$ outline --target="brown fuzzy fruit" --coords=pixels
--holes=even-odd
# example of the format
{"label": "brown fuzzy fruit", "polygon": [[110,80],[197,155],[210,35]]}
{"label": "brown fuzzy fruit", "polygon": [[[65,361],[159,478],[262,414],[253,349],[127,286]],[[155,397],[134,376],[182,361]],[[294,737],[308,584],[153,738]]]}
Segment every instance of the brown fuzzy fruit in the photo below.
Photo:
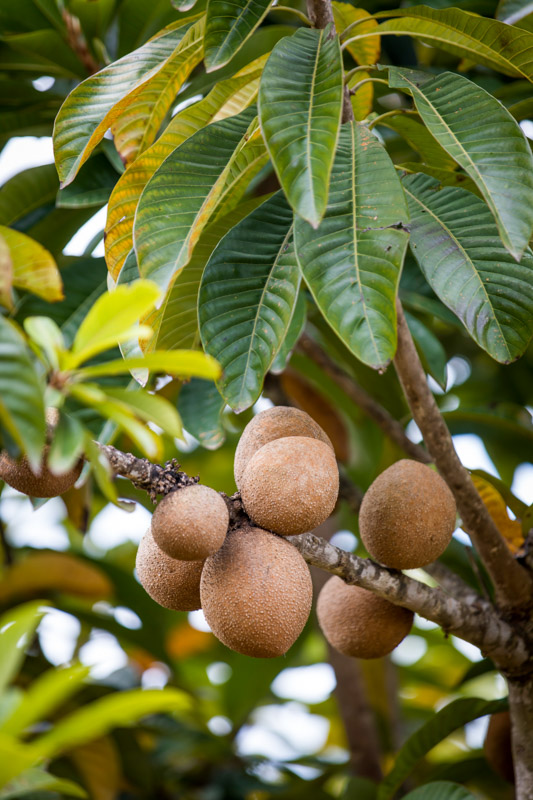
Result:
{"label": "brown fuzzy fruit", "polygon": [[509,712],[505,711],[497,714],[493,714],[490,719],[484,744],[484,750],[486,759],[489,764],[496,773],[505,780],[511,783],[515,782],[512,753],[511,734],[511,721]]}
{"label": "brown fuzzy fruit", "polygon": [[254,522],[264,528],[282,535],[296,535],[312,530],[327,519],[335,508],[339,487],[339,473],[333,450],[322,441],[305,437],[293,436],[271,441],[256,452],[246,467],[241,484],[241,497],[247,513]]}
{"label": "brown fuzzy fruit", "polygon": [[68,472],[57,475],[51,472],[46,463],[49,447],[44,448],[40,474],[35,474],[32,470],[26,456],[16,460],[9,457],[4,450],[0,455],[0,478],[17,490],[32,497],[54,497],[62,494],[69,490],[79,478],[83,465],[82,459]]}
{"label": "brown fuzzy fruit", "polygon": [[197,484],[176,490],[164,497],[154,511],[151,528],[153,537],[157,545],[168,555],[175,559],[190,561],[204,560],[219,549],[223,544],[229,524],[229,513],[226,504],[220,495],[209,487]]}
{"label": "brown fuzzy fruit", "polygon": [[328,642],[337,650],[347,656],[365,659],[381,658],[391,652],[410,632],[413,622],[414,614],[410,610],[397,606],[367,590],[346,584],[341,578],[334,576],[329,579],[323,587],[319,595],[317,605],[317,613],[319,624]]}
{"label": "brown fuzzy fruit", "polygon": [[450,542],[456,523],[456,506],[452,493],[442,478],[426,465],[410,460],[400,460],[384,471],[372,484],[363,498],[359,516],[359,527],[362,540],[370,555],[384,565],[398,569],[408,569],[421,567],[437,559],[444,551]]}
{"label": "brown fuzzy fruit", "polygon": [[200,580],[204,561],[181,561],[171,558],[158,547],[149,528],[139,544],[136,561],[136,568],[139,579],[146,592],[160,605],[166,608],[179,611],[192,611],[201,608],[200,593]]}
{"label": "brown fuzzy fruit", "polygon": [[266,410],[256,415],[245,428],[235,452],[234,470],[236,486],[240,489],[243,475],[247,465],[255,453],[266,444],[274,440],[291,436],[306,437],[319,440],[333,448],[330,440],[320,426],[306,412],[290,407],[278,406]]}
{"label": "brown fuzzy fruit", "polygon": [[264,658],[278,657],[285,654],[301,633],[310,613],[312,598],[312,585],[308,567],[299,552],[286,541],[264,530],[246,527],[230,532],[220,550],[206,560],[201,581],[201,597],[204,614],[215,636],[229,648],[245,655]]}

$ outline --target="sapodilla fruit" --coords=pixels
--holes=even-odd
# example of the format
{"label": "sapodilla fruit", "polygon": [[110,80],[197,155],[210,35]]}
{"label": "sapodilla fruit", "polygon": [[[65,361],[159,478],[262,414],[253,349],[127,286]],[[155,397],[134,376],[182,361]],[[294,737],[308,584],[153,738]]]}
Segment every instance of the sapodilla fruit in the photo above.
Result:
{"label": "sapodilla fruit", "polygon": [[319,425],[305,412],[295,408],[282,406],[277,406],[261,412],[255,416],[245,428],[236,449],[234,464],[234,472],[236,485],[240,489],[243,475],[247,465],[255,453],[266,444],[277,439],[293,436],[313,438],[323,442],[333,448],[331,441]]}
{"label": "sapodilla fruit", "polygon": [[511,720],[509,711],[505,711],[499,713],[493,714],[490,718],[484,743],[484,752],[487,761],[494,771],[505,780],[511,783],[515,783],[514,769],[512,753],[511,730]]}
{"label": "sapodilla fruit", "polygon": [[154,541],[165,553],[175,559],[190,561],[203,560],[220,548],[224,542],[229,522],[229,513],[225,502],[216,491],[206,486],[197,484],[173,491],[164,497],[154,511],[151,528]]}
{"label": "sapodilla fruit", "polygon": [[141,540],[136,557],[136,568],[139,579],[143,587],[153,600],[163,607],[179,611],[192,611],[201,608],[200,593],[200,580],[204,561],[182,561],[171,558],[158,547],[149,528]]}
{"label": "sapodilla fruit", "polygon": [[79,478],[83,465],[82,458],[71,470],[61,474],[55,474],[47,467],[47,458],[49,450],[48,445],[43,452],[43,457],[39,475],[33,472],[27,458],[23,456],[19,459],[11,459],[4,450],[0,455],[0,478],[17,490],[33,497],[45,498],[58,496],[69,490]]}
{"label": "sapodilla fruit", "polygon": [[362,540],[370,555],[384,565],[398,569],[408,569],[421,567],[437,559],[444,551],[450,542],[456,521],[456,506],[452,493],[442,478],[428,466],[412,460],[400,460],[384,471],[372,484],[364,496],[359,513],[359,527]]}
{"label": "sapodilla fruit", "polygon": [[324,585],[319,595],[317,603],[317,615],[320,627],[329,643],[337,650],[347,656],[365,659],[381,658],[391,652],[410,632],[413,622],[414,614],[410,610],[397,606],[365,589],[347,584],[339,577],[333,576]]}
{"label": "sapodilla fruit", "polygon": [[202,574],[200,590],[203,610],[207,621],[216,637],[225,645],[235,651],[252,657],[269,658],[281,656],[287,651],[299,636],[309,616],[312,600],[312,585],[308,567],[300,554],[291,544],[269,532],[256,528],[244,527],[229,532],[221,549],[207,559]]}
{"label": "sapodilla fruit", "polygon": [[244,472],[241,483],[241,496],[247,515],[259,526],[282,535],[300,534],[312,530],[327,519],[335,508],[339,487],[339,473],[334,453],[330,446],[319,440],[300,436],[291,436],[274,440],[264,445],[253,455]]}

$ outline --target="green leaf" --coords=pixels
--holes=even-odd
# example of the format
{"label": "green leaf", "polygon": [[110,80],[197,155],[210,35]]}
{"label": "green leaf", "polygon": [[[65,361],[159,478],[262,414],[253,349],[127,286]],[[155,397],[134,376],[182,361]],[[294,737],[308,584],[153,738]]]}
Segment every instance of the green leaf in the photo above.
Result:
{"label": "green leaf", "polygon": [[20,172],[7,181],[3,186],[0,198],[0,224],[9,225],[39,208],[54,203],[58,187],[57,173],[53,164],[46,165],[27,169]]}
{"label": "green leaf", "polygon": [[141,280],[129,285],[118,286],[114,291],[103,294],[96,301],[81,324],[72,347],[72,353],[67,362],[67,368],[74,368],[96,354],[128,340],[139,334],[136,324],[139,318],[148,312],[154,305],[160,295],[160,290],[153,282]]}
{"label": "green leaf", "polygon": [[507,700],[487,701],[475,698],[460,698],[451,702],[433,716],[407,740],[398,753],[395,763],[390,773],[385,778],[378,789],[378,800],[388,800],[392,797],[420,759],[455,730],[477,718],[504,710],[507,706]]}
{"label": "green leaf", "polygon": [[44,758],[50,758],[64,751],[100,737],[115,727],[124,727],[148,715],[159,713],[183,712],[192,709],[192,699],[183,691],[171,687],[159,690],[131,690],[109,695],[75,711],[59,722],[50,732],[43,735],[34,742],[35,750]]}
{"label": "green leaf", "polygon": [[215,380],[219,378],[221,371],[220,366],[214,358],[199,351],[175,350],[160,350],[147,353],[142,357],[115,360],[93,366],[86,367],[78,373],[83,379],[113,375],[123,374],[132,370],[145,368],[152,371],[184,378],[193,377]]}
{"label": "green leaf", "polygon": [[375,17],[399,17],[399,19],[389,19],[378,27],[377,34],[411,35],[453,54],[473,61],[511,76],[533,79],[533,34],[519,28],[511,26],[497,20],[487,19],[457,8],[434,9],[423,5],[410,8],[379,12]]}
{"label": "green leaf", "polygon": [[272,0],[235,0],[231,3],[226,0],[208,0],[207,6],[205,40],[205,63],[207,72],[214,71],[227,64],[259,25],[270,7]]}
{"label": "green leaf", "polygon": [[415,115],[397,114],[394,116],[385,118],[380,124],[398,133],[420,157],[424,163],[444,169],[455,170],[457,166],[456,162],[440,145],[425,125]]}
{"label": "green leaf", "polygon": [[343,98],[343,74],[341,53],[338,39],[332,28],[321,30],[300,29],[291,37],[286,37],[276,44],[264,69],[259,91],[259,114],[266,145],[282,187],[293,209],[316,228],[321,221],[326,209],[331,174],[341,119]]}
{"label": "green leaf", "polygon": [[276,374],[283,372],[287,365],[293,350],[305,327],[306,321],[306,300],[304,292],[300,291],[294,308],[294,312],[289,326],[284,339],[274,360],[269,371]]}
{"label": "green leaf", "polygon": [[61,412],[58,423],[54,429],[53,439],[50,448],[48,459],[48,466],[52,472],[59,474],[69,471],[78,461],[83,452],[85,436],[85,429],[78,419]]}
{"label": "green leaf", "polygon": [[35,370],[23,337],[13,323],[0,316],[0,425],[27,456],[31,466],[36,470],[40,467],[42,452],[45,443],[44,388]]}
{"label": "green leaf", "polygon": [[37,722],[47,721],[49,715],[55,711],[68,699],[79,690],[90,672],[89,668],[80,664],[61,668],[48,669],[31,683],[23,698],[12,715],[3,722],[0,728],[3,732],[15,736],[19,736],[32,725]]}
{"label": "green leaf", "polygon": [[352,352],[365,363],[375,368],[384,368],[393,357],[396,347],[396,319],[395,300],[408,237],[403,227],[408,219],[407,206],[401,185],[388,154],[368,129],[356,123],[349,123],[342,126],[332,177],[329,204],[323,221],[316,232],[301,219],[295,218],[295,242],[297,256],[305,279],[320,310],[329,324]]}
{"label": "green leaf", "polygon": [[110,397],[117,399],[129,406],[132,411],[140,418],[157,425],[170,436],[181,439],[182,429],[180,417],[173,405],[165,398],[141,389],[131,390],[107,387],[106,394]]}
{"label": "green leaf", "polygon": [[220,362],[224,373],[218,384],[219,390],[228,404],[238,413],[252,405],[261,393],[264,377],[281,345],[291,320],[297,296],[300,276],[292,242],[292,211],[282,193],[278,192],[246,217],[226,234],[214,251],[205,269],[200,289],[198,310],[201,335],[205,350]]}
{"label": "green leaf", "polygon": [[108,158],[102,153],[98,153],[87,162],[81,169],[74,182],[57,193],[56,208],[86,208],[103,206],[108,200],[112,190],[118,179],[117,173],[110,163]]}
{"label": "green leaf", "polygon": [[59,368],[60,354],[64,352],[65,348],[65,344],[62,332],[52,318],[44,316],[36,317],[29,316],[24,319],[24,328],[30,339],[38,345],[45,354],[51,366],[55,368]]}
{"label": "green leaf", "polygon": [[432,782],[416,789],[405,796],[404,800],[475,800],[476,796],[469,791],[464,787],[458,784],[446,781]]}
{"label": "green leaf", "polygon": [[25,657],[26,648],[30,645],[36,630],[43,616],[48,611],[48,604],[43,601],[32,601],[18,606],[8,611],[0,617],[0,641],[2,656],[0,660],[0,695],[4,692],[17,673]]}
{"label": "green leaf", "polygon": [[0,800],[15,800],[26,795],[36,795],[42,792],[52,792],[58,794],[62,797],[68,797],[87,798],[88,795],[86,790],[71,780],[64,778],[60,778],[46,772],[42,769],[34,768],[30,768],[24,772],[18,777],[9,782],[0,793]]}
{"label": "green leaf", "polygon": [[[90,433],[87,430],[85,442],[85,457],[89,462],[97,484],[105,498],[121,508],[122,504],[118,499],[116,487],[112,479],[113,476],[109,462],[94,442]],[[127,506],[125,510],[132,510]]]}
{"label": "green leaf", "polygon": [[406,320],[411,333],[419,351],[424,368],[435,380],[444,391],[446,387],[447,377],[446,365],[447,361],[446,351],[440,341],[431,330],[418,319],[406,311],[405,313]]}
{"label": "green leaf", "polygon": [[63,104],[56,119],[54,130],[54,151],[58,173],[63,187],[71,183],[81,166],[87,159],[94,148],[121,113],[134,100],[147,82],[154,78],[172,57],[193,20],[182,20],[179,27],[173,26],[145,44],[82,82],[72,91]]}
{"label": "green leaf", "polygon": [[39,759],[32,746],[23,744],[15,738],[4,733],[0,732],[0,787],[3,787],[30,767],[34,765]]}
{"label": "green leaf", "polygon": [[418,112],[429,129],[443,147],[475,182],[493,213],[504,245],[518,262],[529,241],[533,227],[533,156],[525,135],[508,111],[490,94],[462,76],[446,72],[436,77],[417,72],[391,67],[389,71],[389,84],[395,88],[408,88],[412,93]]}
{"label": "green leaf", "polygon": [[493,218],[483,201],[465,190],[447,187],[441,189],[433,178],[423,175],[405,177],[403,183],[408,199],[411,216],[411,248],[428,282],[444,304],[458,316],[474,340],[494,358],[502,363],[508,363],[519,357],[524,351],[533,334],[533,254],[528,250],[517,265],[501,243]]}
{"label": "green leaf", "polygon": [[134,226],[134,240],[141,275],[156,281],[165,290],[174,276],[190,260],[193,250],[202,230],[208,222],[216,206],[237,151],[250,145],[249,139],[243,139],[254,118],[254,109],[247,109],[236,116],[215,122],[195,134],[168,156],[145,187],[138,204]]}
{"label": "green leaf", "polygon": [[189,433],[197,438],[201,445],[209,450],[214,450],[221,446],[226,438],[222,421],[222,413],[225,406],[225,402],[213,382],[193,378],[190,382],[186,383],[181,387],[178,399],[178,409],[183,421],[184,426]]}

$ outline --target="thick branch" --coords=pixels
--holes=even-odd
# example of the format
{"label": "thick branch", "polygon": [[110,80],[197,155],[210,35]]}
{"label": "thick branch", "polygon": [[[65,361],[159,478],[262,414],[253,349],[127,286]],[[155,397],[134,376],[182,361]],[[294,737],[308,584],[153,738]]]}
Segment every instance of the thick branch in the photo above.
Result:
{"label": "thick branch", "polygon": [[493,581],[498,601],[502,607],[517,607],[530,605],[533,598],[533,585],[531,577],[515,560],[498,530],[474,485],[469,474],[462,464],[455,450],[451,436],[428,385],[426,376],[407,325],[399,299],[397,303],[398,323],[398,346],[394,364],[415,421],[420,429],[429,452],[454,495],[464,528],[470,536]]}
{"label": "thick branch", "polygon": [[438,624],[446,633],[455,635],[479,647],[484,654],[491,657],[503,671],[516,673],[530,669],[531,663],[527,643],[504,621],[494,611],[490,604],[480,599],[475,602],[467,602],[448,595],[440,589],[430,587],[399,572],[382,566],[374,562],[339,549],[322,539],[310,533],[301,536],[287,537],[303,556],[307,563],[339,576],[349,584],[361,586],[394,603],[405,607]]}
{"label": "thick branch", "polygon": [[456,598],[468,603],[475,603],[483,599],[481,595],[466,583],[457,575],[440,562],[433,562],[423,568],[425,572],[433,577],[439,584],[444,591]]}
{"label": "thick branch", "polygon": [[521,680],[508,680],[510,710],[511,714],[512,730],[511,734],[516,788],[516,800],[533,800],[533,738],[531,728],[533,717],[533,680],[530,676]]}
{"label": "thick branch", "polygon": [[308,334],[304,334],[299,339],[298,346],[306,355],[318,365],[325,374],[329,376],[356,405],[379,426],[386,436],[394,442],[410,457],[423,463],[431,463],[432,458],[424,448],[410,440],[407,436],[402,425],[396,420],[348,374],[338,366],[316,342]]}

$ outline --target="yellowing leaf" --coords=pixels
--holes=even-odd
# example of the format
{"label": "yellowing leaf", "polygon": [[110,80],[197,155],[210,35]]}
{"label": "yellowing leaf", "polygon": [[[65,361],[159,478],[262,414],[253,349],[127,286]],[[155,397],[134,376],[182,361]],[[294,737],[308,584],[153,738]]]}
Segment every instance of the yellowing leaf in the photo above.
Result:
{"label": "yellowing leaf", "polygon": [[[353,35],[366,34],[374,28],[378,27],[377,21],[369,16],[368,12],[360,8],[355,8],[347,3],[334,1],[332,5],[335,24],[340,35],[350,25],[357,21],[370,17],[367,21],[359,23],[352,33],[348,33],[348,39]],[[346,49],[359,65],[374,65],[380,57],[380,35],[367,37],[349,44]]]}
{"label": "yellowing leaf", "polygon": [[65,553],[44,551],[31,554],[22,561],[15,563],[4,572],[0,590],[0,602],[5,602],[17,597],[28,597],[48,590],[65,593],[88,599],[99,599],[110,596],[113,591],[112,583],[97,567],[75,556]]}
{"label": "yellowing leaf", "polygon": [[90,794],[91,800],[115,800],[119,792],[122,775],[121,762],[115,743],[108,735],[79,746],[71,751],[69,755],[81,777]]}
{"label": "yellowing leaf", "polygon": [[105,242],[106,262],[112,277],[116,280],[127,256],[133,246],[133,221],[139,198],[145,186],[161,164],[179,145],[207,124],[238,114],[253,102],[257,93],[260,76],[267,56],[261,56],[231,78],[217,84],[203,100],[177,113],[158,140],[131,164],[116,184],[109,200]]}
{"label": "yellowing leaf", "polygon": [[169,655],[174,659],[181,660],[210,649],[214,642],[212,634],[204,631],[200,631],[191,627],[187,622],[176,626],[169,631],[166,641],[166,649]]}
{"label": "yellowing leaf", "polygon": [[115,121],[111,127],[116,147],[126,166],[135,160],[139,154],[152,144],[167,113],[177,93],[190,73],[203,57],[203,38],[205,22],[203,17],[189,29],[172,55],[153,79],[143,85],[141,90]]}
{"label": "yellowing leaf", "polygon": [[159,372],[184,378],[193,377],[216,380],[220,377],[221,369],[217,361],[210,356],[201,352],[192,350],[155,350],[141,357],[137,357],[107,362],[102,364],[88,367],[79,372],[84,378],[89,377],[93,378],[108,375],[122,374],[131,370],[145,368],[154,372]]}
{"label": "yellowing leaf", "polygon": [[[355,120],[360,121],[366,119],[371,112],[373,107],[374,91],[372,81],[359,86],[351,98],[351,102]],[[368,72],[364,71],[355,73],[349,81],[348,85],[350,89],[370,77]]]}
{"label": "yellowing leaf", "polygon": [[494,486],[487,480],[477,475],[471,475],[472,479],[497,528],[505,539],[511,552],[516,553],[520,548],[524,541],[521,523],[518,519],[513,520],[509,517],[505,501],[502,496]]}
{"label": "yellowing leaf", "polygon": [[9,308],[13,307],[12,291],[13,287],[27,290],[49,302],[56,302],[63,299],[62,280],[54,258],[43,246],[23,233],[4,226],[0,226],[0,301]]}

